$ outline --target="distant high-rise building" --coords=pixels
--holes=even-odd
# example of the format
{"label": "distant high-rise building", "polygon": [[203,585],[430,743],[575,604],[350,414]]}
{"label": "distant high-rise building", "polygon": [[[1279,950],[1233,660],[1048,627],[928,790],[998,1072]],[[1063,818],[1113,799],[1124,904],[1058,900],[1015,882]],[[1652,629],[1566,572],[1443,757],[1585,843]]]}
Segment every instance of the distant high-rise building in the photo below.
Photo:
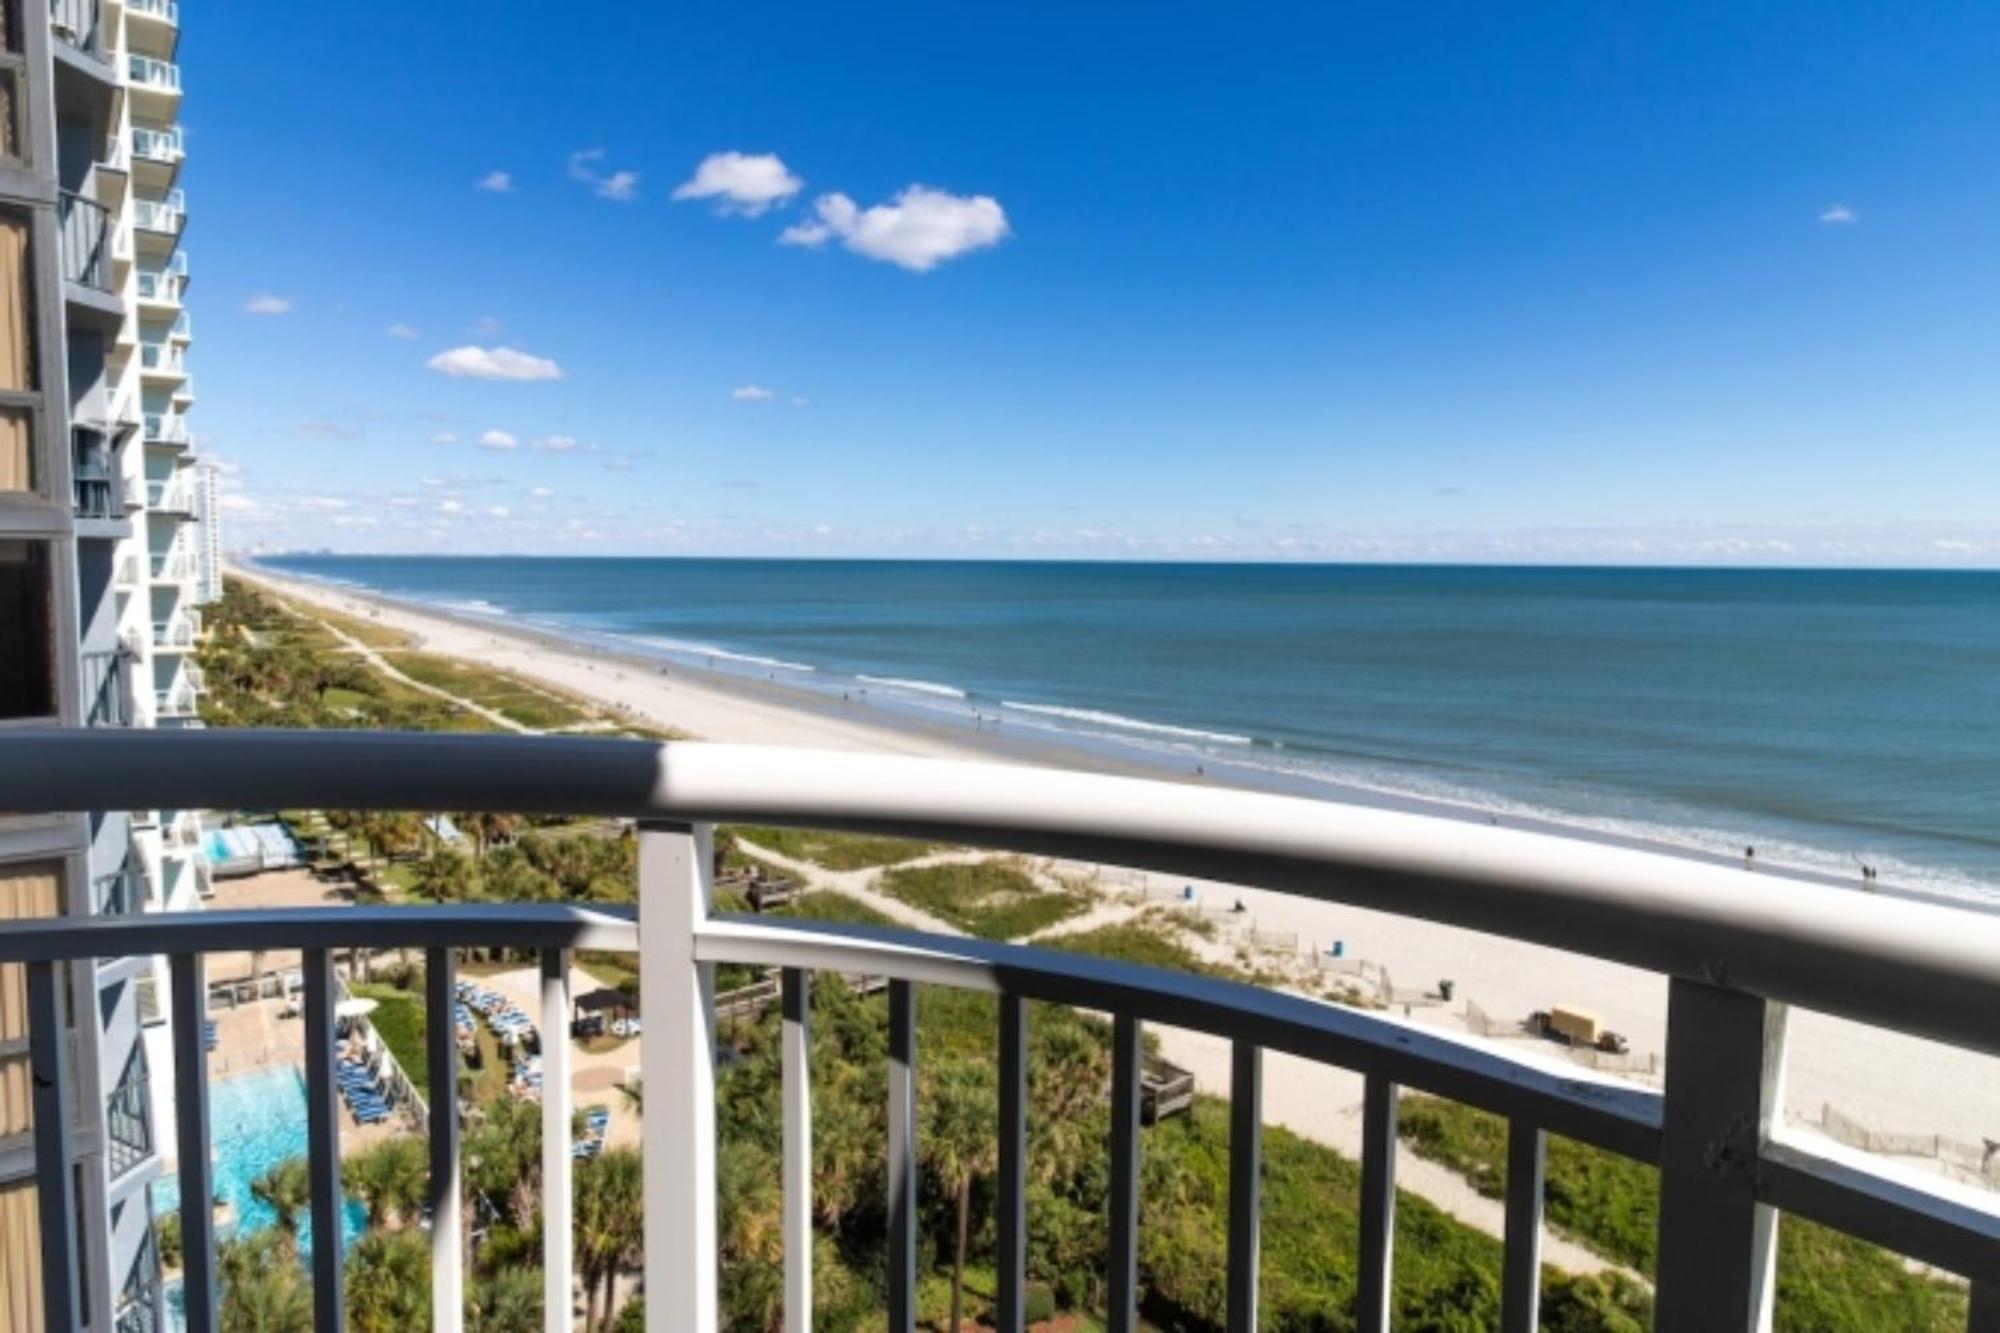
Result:
{"label": "distant high-rise building", "polygon": [[222,569],[219,512],[219,469],[213,461],[203,460],[196,463],[194,475],[196,511],[194,536],[198,544],[198,565],[195,600],[199,604],[209,604],[220,598],[222,590]]}
{"label": "distant high-rise building", "polygon": [[[188,371],[187,262],[179,244],[187,212],[178,181],[183,156],[176,0],[40,0],[0,5],[0,721],[10,725],[197,726],[199,612],[204,510],[185,415],[194,397]],[[92,1330],[155,1330],[164,1318],[151,1195],[167,1142],[148,1071],[167,1064],[165,988],[159,959],[119,958],[72,965],[67,997],[74,1034],[83,1299]],[[54,817],[0,816],[0,917],[176,910],[196,905],[207,881],[196,812],[161,810]],[[33,1165],[24,1137],[32,1119],[19,1006],[0,1004],[0,1333],[41,1329]],[[0,991],[13,994],[19,978],[0,976]]]}

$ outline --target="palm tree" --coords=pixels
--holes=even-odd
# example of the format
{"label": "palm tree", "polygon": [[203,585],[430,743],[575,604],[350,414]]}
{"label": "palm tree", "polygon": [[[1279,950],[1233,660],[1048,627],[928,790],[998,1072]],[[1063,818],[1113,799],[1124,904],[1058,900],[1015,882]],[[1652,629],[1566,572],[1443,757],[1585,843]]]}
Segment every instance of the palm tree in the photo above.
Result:
{"label": "palm tree", "polygon": [[925,1103],[929,1111],[926,1132],[920,1143],[920,1155],[930,1169],[946,1183],[954,1195],[956,1218],[948,1331],[955,1333],[961,1328],[964,1270],[968,1245],[970,1198],[975,1179],[991,1174],[997,1167],[997,1100],[987,1072],[969,1061],[957,1061],[943,1067],[932,1081]]}
{"label": "palm tree", "polygon": [[384,1227],[392,1216],[406,1227],[419,1218],[427,1194],[428,1164],[424,1143],[415,1137],[401,1136],[380,1141],[349,1156],[342,1162],[343,1186],[363,1202],[369,1230]]}
{"label": "palm tree", "polygon": [[279,1162],[250,1183],[252,1197],[273,1210],[280,1233],[287,1248],[296,1258],[302,1219],[310,1202],[311,1188],[307,1163],[305,1157],[292,1157]]}
{"label": "palm tree", "polygon": [[[615,1282],[620,1270],[640,1262],[643,1230],[641,1161],[637,1151],[619,1147],[585,1162],[575,1177],[574,1227],[576,1256],[585,1291],[585,1331],[602,1328],[614,1314]],[[602,1311],[599,1315],[598,1288],[602,1288]]]}
{"label": "palm tree", "polygon": [[354,1333],[400,1333],[427,1326],[430,1307],[430,1262],[427,1238],[413,1231],[371,1231],[354,1244],[346,1259],[347,1328]]}
{"label": "palm tree", "polygon": [[439,902],[460,901],[469,896],[473,881],[472,863],[465,854],[451,847],[440,847],[432,850],[418,866],[414,885],[417,891]]}
{"label": "palm tree", "polygon": [[540,1333],[544,1327],[543,1276],[540,1267],[509,1265],[486,1277],[476,1279],[472,1289],[466,1329],[471,1333]]}
{"label": "palm tree", "polygon": [[311,1297],[294,1254],[282,1249],[286,1243],[267,1232],[263,1236],[223,1242],[218,1251],[218,1269],[223,1295],[219,1324],[221,1333],[309,1333],[313,1320]]}
{"label": "palm tree", "polygon": [[489,848],[495,844],[511,840],[520,827],[521,819],[517,814],[494,812],[467,812],[454,815],[454,823],[473,838],[477,857],[483,858]]}

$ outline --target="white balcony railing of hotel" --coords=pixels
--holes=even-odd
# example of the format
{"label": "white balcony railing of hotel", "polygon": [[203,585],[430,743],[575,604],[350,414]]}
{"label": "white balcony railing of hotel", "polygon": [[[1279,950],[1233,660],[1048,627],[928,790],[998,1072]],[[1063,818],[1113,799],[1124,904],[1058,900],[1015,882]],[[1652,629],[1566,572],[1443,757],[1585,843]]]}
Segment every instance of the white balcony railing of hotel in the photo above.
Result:
{"label": "white balcony railing of hotel", "polygon": [[[455,951],[479,946],[541,951],[545,1032],[565,1031],[573,950],[635,951],[647,1016],[642,1036],[645,1316],[650,1333],[708,1333],[718,1327],[714,963],[782,968],[782,1223],[785,1329],[808,1329],[812,1285],[810,986],[817,971],[888,977],[888,1329],[914,1328],[917,1267],[915,988],[947,986],[997,994],[997,1326],[1018,1333],[1025,1319],[1028,1001],[1078,1005],[1113,1019],[1107,1285],[1111,1329],[1137,1326],[1142,1032],[1147,1022],[1212,1033],[1233,1042],[1226,1285],[1229,1329],[1257,1327],[1262,1052],[1271,1050],[1358,1071],[1365,1079],[1355,1326],[1376,1333],[1389,1327],[1398,1087],[1420,1088],[1508,1118],[1503,1331],[1536,1327],[1545,1134],[1557,1133],[1660,1167],[1655,1323],[1662,1330],[1748,1330],[1769,1323],[1780,1213],[1811,1218],[1972,1280],[1971,1328],[2000,1322],[2000,1204],[1975,1190],[1791,1139],[1775,1117],[1788,1005],[2000,1054],[2000,918],[1515,830],[1265,795],[1028,768],[706,744],[398,734],[95,731],[0,735],[0,810],[28,812],[161,807],[505,810],[629,816],[638,820],[638,910],[538,904],[272,909],[90,921],[21,921],[0,932],[0,962],[26,963],[47,1326],[73,1328],[79,1300],[61,965],[70,959],[170,955],[187,1327],[200,1333],[218,1326],[213,1182],[203,1029],[204,953],[300,948],[313,1234],[337,1235],[342,1203],[334,1042],[335,950],[425,949],[431,1088],[456,1087]],[[1518,1060],[1498,1045],[1261,987],[1054,951],[892,929],[712,914],[712,821],[726,819],[944,840],[1214,879],[1423,918],[1615,961],[1668,978],[1669,1016],[1664,1092]],[[548,1328],[567,1328],[572,1296],[570,1045],[556,1040],[543,1051],[543,1255]],[[464,1327],[459,1117],[430,1119],[433,1328]],[[317,1329],[341,1328],[343,1272],[339,1245],[311,1251]]]}
{"label": "white balcony railing of hotel", "polygon": [[181,90],[180,73],[177,65],[172,62],[148,56],[133,53],[128,56],[128,81],[134,86],[177,95]]}
{"label": "white balcony railing of hotel", "polygon": [[165,414],[147,413],[143,419],[144,437],[148,442],[181,445],[187,445],[192,442],[185,417],[175,414]]}
{"label": "white balcony railing of hotel", "polygon": [[168,165],[179,163],[185,156],[184,137],[181,128],[177,126],[165,131],[135,126],[131,132],[132,156],[137,159]]}
{"label": "white balcony railing of hotel", "polygon": [[180,718],[194,716],[198,708],[197,692],[184,683],[156,692],[155,716]]}
{"label": "white balcony railing of hotel", "polygon": [[193,647],[199,635],[198,625],[192,620],[190,613],[182,612],[164,621],[153,622],[153,643],[156,648],[186,650]]}
{"label": "white balcony railing of hotel", "polygon": [[115,568],[114,582],[116,587],[123,589],[132,589],[138,587],[143,580],[141,558],[135,554],[127,554],[120,558]]}
{"label": "white balcony railing of hotel", "polygon": [[178,5],[176,0],[125,0],[125,8],[128,15],[153,18],[174,26],[178,26]]}
{"label": "white balcony railing of hotel", "polygon": [[182,230],[185,220],[180,191],[173,191],[164,201],[134,200],[134,224],[142,230],[175,235]]}
{"label": "white balcony railing of hotel", "polygon": [[140,347],[142,369],[169,374],[184,374],[185,362],[185,349],[179,345],[171,343],[141,342]]}
{"label": "white balcony railing of hotel", "polygon": [[193,556],[183,547],[175,546],[166,551],[153,554],[150,559],[151,578],[157,582],[182,582],[195,577]]}
{"label": "white balcony railing of hotel", "polygon": [[137,294],[140,301],[155,304],[178,306],[182,303],[184,278],[174,273],[141,271],[137,276]]}
{"label": "white balcony railing of hotel", "polygon": [[193,511],[193,488],[190,482],[177,478],[173,480],[150,480],[147,484],[148,506],[151,510],[170,514],[187,515]]}

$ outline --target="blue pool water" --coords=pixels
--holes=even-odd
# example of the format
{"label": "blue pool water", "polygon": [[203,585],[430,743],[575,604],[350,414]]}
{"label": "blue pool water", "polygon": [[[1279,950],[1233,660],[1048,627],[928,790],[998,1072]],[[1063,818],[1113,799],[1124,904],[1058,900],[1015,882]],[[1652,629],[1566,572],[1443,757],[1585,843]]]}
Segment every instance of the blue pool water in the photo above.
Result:
{"label": "blue pool water", "polygon": [[[307,1101],[303,1075],[293,1067],[278,1067],[214,1082],[210,1090],[211,1121],[216,1193],[230,1205],[235,1219],[231,1234],[246,1234],[261,1230],[275,1223],[275,1212],[253,1197],[250,1183],[284,1159],[307,1154]],[[179,1208],[179,1178],[168,1175],[154,1187],[154,1206],[159,1215]],[[344,1233],[349,1244],[362,1233],[366,1214],[358,1201],[349,1199],[344,1207]],[[302,1233],[302,1248],[310,1252],[311,1230],[309,1218]]]}

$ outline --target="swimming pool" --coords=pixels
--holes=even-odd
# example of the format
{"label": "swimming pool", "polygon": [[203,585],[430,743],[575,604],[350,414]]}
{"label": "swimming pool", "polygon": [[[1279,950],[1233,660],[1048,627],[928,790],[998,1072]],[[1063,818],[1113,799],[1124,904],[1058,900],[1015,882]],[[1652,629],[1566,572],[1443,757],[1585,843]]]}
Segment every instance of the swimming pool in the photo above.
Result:
{"label": "swimming pool", "polygon": [[[307,1153],[307,1102],[304,1078],[299,1069],[280,1066],[223,1080],[210,1085],[210,1110],[216,1195],[230,1205],[234,1221],[219,1229],[219,1235],[254,1233],[275,1223],[275,1212],[253,1196],[250,1183],[280,1162]],[[178,1176],[166,1176],[154,1185],[154,1211],[160,1216],[179,1208]],[[358,1201],[349,1198],[344,1205],[344,1238],[350,1244],[362,1233],[366,1212]],[[302,1250],[310,1251],[310,1220],[306,1219],[301,1233]]]}

